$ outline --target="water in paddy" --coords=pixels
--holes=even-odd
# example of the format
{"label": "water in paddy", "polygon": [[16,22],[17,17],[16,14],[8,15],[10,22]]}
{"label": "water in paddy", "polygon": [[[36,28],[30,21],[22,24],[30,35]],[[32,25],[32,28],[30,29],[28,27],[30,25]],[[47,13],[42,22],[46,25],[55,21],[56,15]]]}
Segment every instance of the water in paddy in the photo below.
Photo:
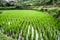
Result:
{"label": "water in paddy", "polygon": [[[9,36],[11,36],[16,39],[17,40],[17,39],[20,40],[49,40],[47,39],[52,40],[56,40],[57,38],[57,32],[56,34],[57,30],[55,28],[55,22],[54,18],[50,15],[44,12],[42,12],[31,10],[8,10],[10,11],[6,10],[2,12],[4,13],[2,14],[0,14],[0,25],[3,25],[2,29],[4,29],[4,34],[7,34],[7,32]],[[16,35],[16,33],[18,36],[18,39]],[[18,35],[18,34],[19,34],[20,35]],[[13,35],[14,36],[12,36],[12,35]]]}
{"label": "water in paddy", "polygon": [[[28,39],[28,35],[30,32],[29,33],[30,28],[30,24],[28,27],[28,34],[26,34],[26,40],[30,40]],[[34,29],[32,25],[32,33],[31,37],[32,35],[32,40],[33,40],[34,34]],[[36,38],[34,39],[38,40],[38,33],[36,29]],[[19,35],[19,36],[18,40],[24,39],[23,40],[25,39],[23,38],[21,38],[23,37]],[[42,33],[39,35],[41,36],[41,40],[43,40]]]}

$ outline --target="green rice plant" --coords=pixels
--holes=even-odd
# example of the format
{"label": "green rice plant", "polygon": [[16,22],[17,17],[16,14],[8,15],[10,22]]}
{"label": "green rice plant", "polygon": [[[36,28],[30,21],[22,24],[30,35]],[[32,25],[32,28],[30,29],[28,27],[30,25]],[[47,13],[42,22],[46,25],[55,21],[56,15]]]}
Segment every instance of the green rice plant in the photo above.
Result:
{"label": "green rice plant", "polygon": [[0,40],[15,40],[13,38],[9,37],[8,37],[2,33],[0,33]]}
{"label": "green rice plant", "polygon": [[58,33],[59,30],[58,29],[59,24],[56,23],[59,21],[54,19],[56,18],[52,18],[54,17],[44,12],[42,12],[31,10],[11,10],[7,11],[9,10],[4,10],[2,14],[0,14],[0,28],[1,26],[0,30],[3,31],[3,34],[7,34],[6,35],[18,40],[20,35],[22,38],[20,39],[24,40],[22,39],[27,40],[43,40],[41,39],[46,40],[57,40],[58,36],[60,32]]}

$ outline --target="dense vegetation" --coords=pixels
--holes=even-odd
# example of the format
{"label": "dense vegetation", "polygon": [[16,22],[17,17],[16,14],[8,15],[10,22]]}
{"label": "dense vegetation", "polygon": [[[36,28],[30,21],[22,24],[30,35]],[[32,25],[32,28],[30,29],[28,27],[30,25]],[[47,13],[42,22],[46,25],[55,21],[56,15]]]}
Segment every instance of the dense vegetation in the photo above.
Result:
{"label": "dense vegetation", "polygon": [[0,40],[15,40],[13,39],[9,37],[8,37],[2,33],[0,33]]}
{"label": "dense vegetation", "polygon": [[3,8],[7,8],[7,7],[11,8],[24,9],[31,9],[37,6],[40,7],[40,6],[44,6],[44,8],[47,4],[48,8],[50,5],[50,8],[53,4],[54,7],[59,6],[60,6],[59,3],[60,5],[60,0],[18,0],[12,1],[14,0],[10,1],[0,0],[0,7]]}
{"label": "dense vegetation", "polygon": [[56,18],[52,18],[54,17],[45,12],[36,11],[32,10],[8,10],[10,11],[6,10],[1,10],[0,19],[0,29],[4,35],[5,33],[6,35],[11,37],[15,39],[18,39],[20,35],[22,38],[22,40],[25,39],[23,40],[28,40],[26,39],[31,40],[37,40],[35,39],[39,40],[43,40],[41,39],[46,40],[57,40],[57,39],[59,35],[58,26],[60,25],[56,23],[59,21],[54,19]]}
{"label": "dense vegetation", "polygon": [[60,40],[59,38],[60,36],[60,0],[0,0],[0,40]]}

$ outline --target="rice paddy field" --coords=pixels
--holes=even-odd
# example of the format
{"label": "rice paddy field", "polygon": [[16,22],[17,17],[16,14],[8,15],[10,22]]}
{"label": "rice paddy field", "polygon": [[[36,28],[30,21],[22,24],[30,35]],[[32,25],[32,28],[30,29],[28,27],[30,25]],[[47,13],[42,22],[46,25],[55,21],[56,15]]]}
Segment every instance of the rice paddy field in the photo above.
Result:
{"label": "rice paddy field", "polygon": [[47,13],[38,11],[30,10],[1,10],[2,13],[0,13],[0,29],[2,33],[14,39],[15,40],[58,40],[59,31],[56,29],[58,29],[57,26],[59,26],[55,23],[58,21],[54,19],[56,18],[54,18],[50,15]]}

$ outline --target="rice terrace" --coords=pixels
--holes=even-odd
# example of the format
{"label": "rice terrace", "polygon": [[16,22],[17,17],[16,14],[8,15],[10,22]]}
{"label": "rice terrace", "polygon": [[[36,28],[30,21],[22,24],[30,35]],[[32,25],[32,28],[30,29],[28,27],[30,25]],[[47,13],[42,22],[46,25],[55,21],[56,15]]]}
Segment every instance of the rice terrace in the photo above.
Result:
{"label": "rice terrace", "polygon": [[0,0],[0,40],[60,40],[60,1],[58,0],[42,0],[44,1],[40,0],[2,0],[4,1]]}

